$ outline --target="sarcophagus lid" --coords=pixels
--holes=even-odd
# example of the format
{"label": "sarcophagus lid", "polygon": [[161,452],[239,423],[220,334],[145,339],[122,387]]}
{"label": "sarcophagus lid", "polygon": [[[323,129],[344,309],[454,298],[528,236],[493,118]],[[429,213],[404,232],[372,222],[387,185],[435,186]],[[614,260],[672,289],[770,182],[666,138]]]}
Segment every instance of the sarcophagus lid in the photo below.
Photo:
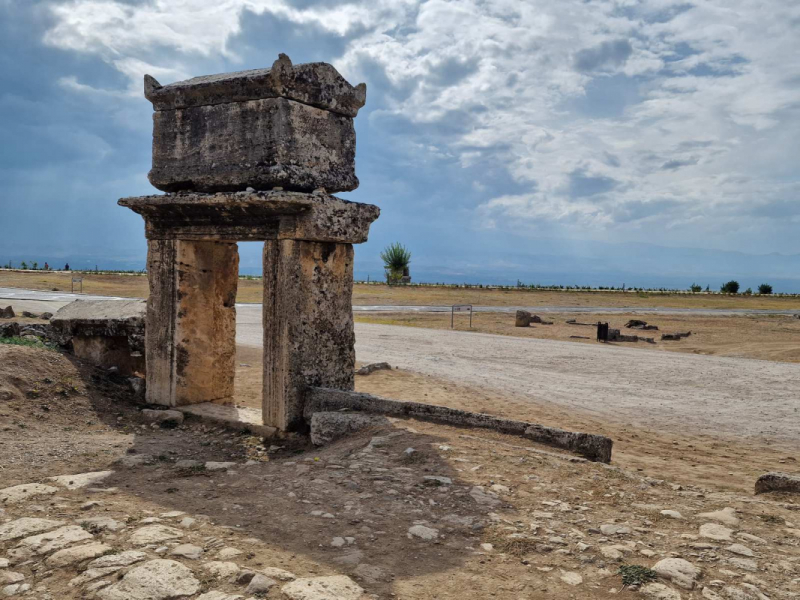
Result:
{"label": "sarcophagus lid", "polygon": [[354,190],[358,185],[355,169],[355,134],[353,119],[366,100],[366,85],[351,86],[331,65],[324,63],[294,64],[282,53],[271,68],[199,77],[163,86],[149,75],[145,75],[145,96],[154,106],[153,165],[148,178],[156,188],[170,192],[185,190],[208,192],[245,190],[248,186],[261,190],[276,187],[305,192],[324,187],[329,192]]}

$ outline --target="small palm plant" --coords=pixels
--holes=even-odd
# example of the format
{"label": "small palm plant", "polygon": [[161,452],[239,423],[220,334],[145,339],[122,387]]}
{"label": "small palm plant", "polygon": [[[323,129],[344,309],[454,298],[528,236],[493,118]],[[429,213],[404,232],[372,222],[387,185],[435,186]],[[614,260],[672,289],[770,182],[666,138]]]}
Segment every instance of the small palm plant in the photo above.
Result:
{"label": "small palm plant", "polygon": [[411,255],[409,251],[403,245],[398,242],[386,247],[380,254],[381,258],[384,262],[387,283],[392,284],[400,282],[403,276],[408,274]]}

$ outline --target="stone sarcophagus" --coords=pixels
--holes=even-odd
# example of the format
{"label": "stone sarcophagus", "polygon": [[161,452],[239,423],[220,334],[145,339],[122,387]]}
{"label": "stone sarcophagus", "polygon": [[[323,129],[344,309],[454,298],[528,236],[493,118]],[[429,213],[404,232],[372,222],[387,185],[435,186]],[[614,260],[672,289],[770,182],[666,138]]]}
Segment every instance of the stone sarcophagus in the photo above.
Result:
{"label": "stone sarcophagus", "polygon": [[155,108],[152,167],[148,178],[156,188],[169,192],[184,190],[209,192],[282,187],[287,190],[310,192],[319,188],[332,192],[354,190],[358,185],[355,170],[355,132],[353,120],[366,98],[366,85],[352,87],[331,65],[316,63],[293,66],[287,55],[282,55],[271,68],[196,78],[164,86],[148,75],[145,82],[145,94]]}
{"label": "stone sarcophagus", "polygon": [[309,386],[353,390],[355,354],[352,310],[353,244],[366,242],[370,224],[380,215],[377,206],[345,201],[328,193],[356,188],[354,118],[366,99],[366,85],[350,86],[332,66],[320,62],[295,66],[282,54],[272,68],[196,78],[164,87],[145,75],[145,95],[154,105],[153,167],[149,175],[151,183],[168,194],[122,199],[118,203],[144,216],[148,247],[149,294],[146,321],[147,400],[151,403],[175,406],[207,402],[230,402],[234,395],[236,296],[238,280],[238,241],[264,241],[263,278],[264,371],[262,412],[264,423],[282,430],[304,429],[303,398]]}

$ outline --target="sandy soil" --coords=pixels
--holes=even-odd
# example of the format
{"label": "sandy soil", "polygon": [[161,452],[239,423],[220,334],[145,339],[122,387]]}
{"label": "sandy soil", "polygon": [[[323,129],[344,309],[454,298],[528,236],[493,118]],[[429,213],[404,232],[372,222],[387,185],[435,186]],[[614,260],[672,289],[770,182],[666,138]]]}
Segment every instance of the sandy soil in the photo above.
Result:
{"label": "sandy soil", "polygon": [[[754,316],[646,315],[587,313],[583,314],[549,313],[541,315],[544,320],[551,321],[552,325],[534,324],[526,328],[514,327],[514,314],[492,313],[473,314],[473,326],[470,331],[468,316],[460,315],[454,321],[455,330],[505,335],[524,338],[557,340],[597,345],[595,326],[568,325],[567,320],[576,320],[582,323],[608,322],[610,327],[620,329],[623,334],[654,338],[657,343],[615,343],[610,345],[654,351],[669,351],[698,354],[760,359],[783,362],[800,362],[800,319],[784,315]],[[450,314],[413,313],[358,314],[354,315],[356,322],[450,330]],[[659,327],[659,331],[645,331],[624,328],[631,318],[643,319]],[[661,341],[661,333],[692,332],[691,337],[676,341]]]}

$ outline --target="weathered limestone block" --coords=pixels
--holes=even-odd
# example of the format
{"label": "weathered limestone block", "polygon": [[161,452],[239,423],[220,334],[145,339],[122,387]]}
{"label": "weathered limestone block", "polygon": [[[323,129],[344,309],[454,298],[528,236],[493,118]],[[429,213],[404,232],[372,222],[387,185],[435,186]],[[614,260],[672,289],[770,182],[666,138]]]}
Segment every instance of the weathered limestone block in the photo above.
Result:
{"label": "weathered limestone block", "polygon": [[320,62],[294,65],[286,54],[281,54],[270,69],[259,69],[197,77],[184,81],[162,86],[150,76],[145,75],[145,95],[157,111],[269,98],[281,97],[353,118],[366,101],[366,83],[352,87],[332,65]]}
{"label": "weathered limestone block", "polygon": [[413,402],[392,400],[368,394],[339,389],[328,389],[320,387],[311,387],[306,390],[304,401],[304,411],[307,418],[311,419],[315,413],[339,411],[343,409],[368,413],[437,422],[457,426],[490,429],[503,433],[524,437],[533,441],[568,450],[578,453],[590,460],[607,463],[611,460],[613,441],[604,435],[568,431],[527,422],[513,420],[441,406]]}
{"label": "weathered limestone block", "polygon": [[758,494],[769,492],[778,492],[800,494],[800,476],[777,472],[770,472],[759,477],[755,485],[755,493]]}
{"label": "weathered limestone block", "polygon": [[344,390],[354,390],[355,341],[352,315],[353,249],[351,245],[290,240],[266,241],[264,248],[264,299],[263,304],[264,342],[263,423],[284,430],[298,429],[304,426],[303,409],[303,394],[308,386],[321,386]]}
{"label": "weathered limestone block", "polygon": [[515,327],[526,327],[530,326],[532,316],[530,312],[523,310],[517,310],[515,316]]}
{"label": "weathered limestone block", "polygon": [[145,372],[144,343],[146,306],[144,301],[136,300],[77,300],[59,309],[51,320],[51,325],[61,336],[63,341],[71,339],[73,350],[76,356],[104,368],[117,367],[122,375],[128,375]]}
{"label": "weathered limestone block", "polygon": [[279,186],[290,190],[310,192],[320,187],[334,192],[353,190],[359,185],[355,172],[355,129],[351,118],[282,98],[270,98],[241,102],[154,112],[153,167],[149,174],[149,181],[159,189],[171,192],[182,190],[207,191],[243,190],[247,187],[264,190]]}
{"label": "weathered limestone block", "polygon": [[359,431],[366,429],[386,426],[390,424],[386,417],[379,415],[371,415],[360,413],[336,412],[317,412],[312,415],[310,422],[310,437],[313,444],[317,446],[325,445]]}
{"label": "weathered limestone block", "polygon": [[278,186],[291,190],[308,192],[321,187],[333,192],[353,190],[358,186],[355,170],[355,134],[353,119],[365,100],[366,88],[363,84],[353,89],[329,64],[315,63],[294,67],[288,57],[282,55],[272,68],[202,77],[163,86],[149,76],[145,76],[145,96],[154,104],[153,163],[149,178],[154,186],[165,191],[220,191],[243,190],[248,187],[264,190]]}
{"label": "weathered limestone block", "polygon": [[285,191],[265,191],[267,192],[184,193],[127,198],[119,200],[118,204],[127,207],[145,218],[145,231],[147,239],[226,240],[259,241],[271,239],[300,239],[310,241],[347,243],[361,243],[367,241],[370,224],[381,214],[379,208],[369,204],[350,202],[319,191],[311,194]]}
{"label": "weathered limestone block", "polygon": [[146,397],[149,403],[175,406],[226,399],[233,395],[235,356],[235,301],[238,284],[238,248],[236,244],[212,241],[150,240],[148,246],[148,267],[150,291],[147,307],[146,355],[148,363]]}

